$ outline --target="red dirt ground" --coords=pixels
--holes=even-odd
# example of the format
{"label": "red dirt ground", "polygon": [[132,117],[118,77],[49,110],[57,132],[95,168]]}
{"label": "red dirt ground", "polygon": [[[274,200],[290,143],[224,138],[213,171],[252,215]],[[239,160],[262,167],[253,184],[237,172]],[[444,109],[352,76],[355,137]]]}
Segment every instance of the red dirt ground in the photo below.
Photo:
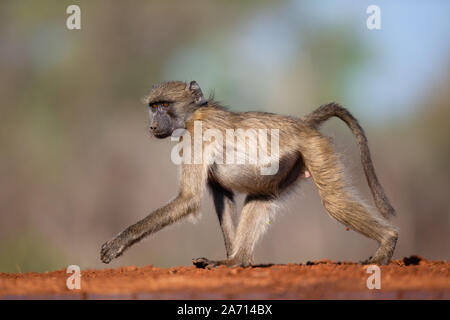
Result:
{"label": "red dirt ground", "polygon": [[371,274],[366,273],[367,266],[348,262],[341,263],[324,260],[299,264],[256,266],[249,268],[236,267],[232,268],[221,267],[211,270],[193,267],[176,267],[165,269],[148,266],[139,268],[132,266],[100,270],[83,270],[81,278],[81,290],[68,290],[66,284],[67,274],[65,270],[42,273],[10,274],[0,272],[0,298],[5,299],[178,299],[450,299],[450,263],[445,261],[428,261],[415,256],[401,260],[394,260],[387,266],[381,266],[381,290],[366,288],[366,281]]}

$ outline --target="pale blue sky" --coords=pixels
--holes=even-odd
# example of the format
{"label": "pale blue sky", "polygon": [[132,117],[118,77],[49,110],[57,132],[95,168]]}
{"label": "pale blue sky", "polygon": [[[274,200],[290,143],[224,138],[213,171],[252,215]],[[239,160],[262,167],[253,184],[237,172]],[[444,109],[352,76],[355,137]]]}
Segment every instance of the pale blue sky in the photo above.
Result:
{"label": "pale blue sky", "polygon": [[[298,8],[297,14],[302,17],[307,16],[309,22],[314,21],[317,26],[327,25],[331,26],[339,24],[344,21],[350,26],[357,29],[363,42],[370,48],[372,61],[368,61],[365,67],[356,71],[349,82],[347,95],[350,102],[358,105],[365,105],[364,111],[376,119],[382,120],[393,115],[400,116],[404,113],[414,109],[418,100],[422,98],[433,85],[444,79],[444,75],[449,71],[450,37],[450,1],[441,0],[417,1],[354,1],[350,0],[338,1],[334,0],[301,2],[293,0],[292,8]],[[367,30],[366,25],[367,14],[366,10],[369,5],[379,5],[381,12],[381,30]],[[295,15],[297,10],[292,10],[288,15]]]}
{"label": "pale blue sky", "polygon": [[[168,61],[165,72],[168,79],[184,77],[188,80],[195,77],[199,81],[211,85],[219,91],[232,92],[227,102],[233,105],[237,102],[243,103],[244,107],[257,105],[261,105],[272,88],[276,88],[277,80],[283,78],[302,55],[302,33],[306,27],[313,38],[315,31],[339,27],[342,32],[352,32],[368,51],[368,60],[358,68],[352,70],[343,81],[345,85],[342,103],[353,106],[375,121],[381,121],[394,118],[415,109],[420,101],[433,85],[444,80],[444,75],[449,71],[450,35],[450,1],[441,0],[418,1],[362,1],[342,0],[305,1],[291,0],[279,5],[252,12],[248,18],[239,22],[237,26],[228,28],[218,38],[215,33],[202,35],[198,41],[179,51]],[[366,26],[367,6],[375,4],[381,8],[381,30],[368,30]],[[233,88],[233,82],[246,87],[246,91]],[[262,101],[254,100],[259,96]]]}

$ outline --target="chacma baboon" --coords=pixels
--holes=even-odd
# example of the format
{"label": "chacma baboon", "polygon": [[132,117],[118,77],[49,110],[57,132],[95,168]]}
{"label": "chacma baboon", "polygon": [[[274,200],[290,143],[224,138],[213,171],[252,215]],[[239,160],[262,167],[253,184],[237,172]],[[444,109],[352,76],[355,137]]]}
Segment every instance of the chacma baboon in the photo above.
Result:
{"label": "chacma baboon", "polygon": [[[390,261],[398,238],[398,230],[386,220],[395,212],[376,176],[365,135],[357,120],[347,110],[335,103],[324,105],[302,119],[263,112],[232,112],[223,107],[212,98],[205,98],[199,85],[194,81],[187,84],[177,80],[154,85],[147,100],[152,118],[150,128],[151,134],[158,138],[166,138],[179,129],[185,133],[194,134],[194,122],[202,121],[202,130],[213,129],[225,133],[229,129],[262,129],[275,128],[279,130],[278,169],[273,175],[262,175],[258,169],[259,164],[242,164],[208,161],[182,163],[180,188],[177,196],[165,206],[156,210],[140,221],[132,225],[101,247],[101,260],[106,263],[119,256],[130,246],[147,236],[187,216],[198,213],[203,190],[207,186],[211,192],[224,238],[227,258],[220,261],[214,261],[204,258],[193,259],[193,263],[200,267],[250,265],[255,244],[268,225],[268,221],[280,203],[298,181],[310,175],[316,185],[324,205],[329,214],[343,224],[379,243],[379,248],[367,263],[386,264]],[[328,137],[323,136],[318,129],[322,123],[332,117],[338,117],[346,123],[356,137],[360,150],[363,168],[376,206],[381,214],[373,213],[370,208],[360,201],[346,181],[341,165]],[[204,142],[205,151],[202,155],[210,160],[218,154],[217,145],[212,139]],[[247,195],[238,222],[235,212],[234,191]],[[249,151],[245,147],[245,158]]]}

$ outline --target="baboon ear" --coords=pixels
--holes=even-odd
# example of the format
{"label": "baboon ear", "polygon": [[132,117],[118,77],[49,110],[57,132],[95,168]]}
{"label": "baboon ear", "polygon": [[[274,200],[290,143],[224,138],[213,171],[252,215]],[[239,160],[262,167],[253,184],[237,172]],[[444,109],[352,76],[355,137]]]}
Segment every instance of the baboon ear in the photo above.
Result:
{"label": "baboon ear", "polygon": [[206,101],[203,95],[203,93],[200,87],[196,81],[191,81],[189,85],[189,89],[193,98],[194,98],[195,103],[199,105],[204,104]]}

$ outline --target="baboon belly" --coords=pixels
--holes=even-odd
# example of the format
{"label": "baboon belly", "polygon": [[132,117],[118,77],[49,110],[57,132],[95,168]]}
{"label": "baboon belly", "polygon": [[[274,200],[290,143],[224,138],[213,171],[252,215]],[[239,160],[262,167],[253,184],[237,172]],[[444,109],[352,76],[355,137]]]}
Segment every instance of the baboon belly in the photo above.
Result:
{"label": "baboon belly", "polygon": [[291,157],[281,158],[277,166],[271,166],[278,169],[271,171],[264,171],[270,174],[263,174],[262,167],[257,165],[248,165],[231,164],[213,165],[211,172],[212,176],[224,187],[231,190],[248,194],[275,194],[282,190],[293,183],[304,169],[303,162],[300,157],[295,158]]}

